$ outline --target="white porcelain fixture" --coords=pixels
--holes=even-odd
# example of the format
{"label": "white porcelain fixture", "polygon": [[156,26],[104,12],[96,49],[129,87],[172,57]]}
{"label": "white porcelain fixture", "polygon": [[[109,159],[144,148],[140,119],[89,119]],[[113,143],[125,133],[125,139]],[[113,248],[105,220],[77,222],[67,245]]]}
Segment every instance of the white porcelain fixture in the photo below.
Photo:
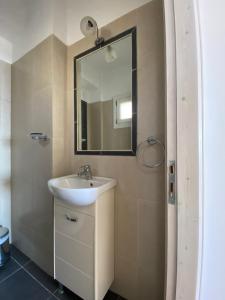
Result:
{"label": "white porcelain fixture", "polygon": [[115,179],[100,177],[93,177],[93,179],[89,180],[84,179],[76,175],[67,176],[49,180],[48,185],[50,192],[57,198],[61,200],[65,201],[65,203],[79,206],[84,206],[89,205],[95,202],[100,195],[106,191],[112,188],[117,184]]}

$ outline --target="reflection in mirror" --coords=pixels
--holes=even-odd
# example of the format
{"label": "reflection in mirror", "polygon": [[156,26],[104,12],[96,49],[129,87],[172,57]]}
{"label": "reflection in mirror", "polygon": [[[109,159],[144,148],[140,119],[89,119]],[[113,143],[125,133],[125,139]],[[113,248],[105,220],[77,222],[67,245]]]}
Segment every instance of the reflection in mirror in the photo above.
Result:
{"label": "reflection in mirror", "polygon": [[136,52],[134,48],[134,39],[135,29],[123,34],[102,46],[89,51],[75,58],[76,94],[75,102],[77,111],[75,123],[76,153],[85,154],[85,153],[92,154],[112,154],[117,153],[134,155],[136,139],[136,60]]}

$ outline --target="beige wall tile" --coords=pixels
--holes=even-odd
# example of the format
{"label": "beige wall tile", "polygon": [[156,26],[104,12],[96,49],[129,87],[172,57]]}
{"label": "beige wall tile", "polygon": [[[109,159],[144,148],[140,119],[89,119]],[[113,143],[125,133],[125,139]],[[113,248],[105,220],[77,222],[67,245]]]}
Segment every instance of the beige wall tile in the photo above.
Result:
{"label": "beige wall tile", "polygon": [[50,138],[52,135],[52,99],[53,95],[52,86],[48,86],[44,88],[39,90],[34,90],[32,94],[32,98],[30,99],[31,103],[31,123],[28,129],[31,132],[41,132],[47,134]]}
{"label": "beige wall tile", "polygon": [[116,222],[117,226],[116,231],[116,254],[122,258],[132,261],[133,263],[137,263],[138,255],[138,201],[134,198],[129,197],[127,198],[117,198],[116,205]]}
{"label": "beige wall tile", "polygon": [[11,183],[10,178],[6,178],[8,179],[0,179],[0,223],[10,229],[10,238],[11,236]]}
{"label": "beige wall tile", "polygon": [[64,43],[61,42],[57,37],[53,36],[52,35],[52,39],[53,65],[53,84],[59,88],[59,87],[63,89],[64,90],[66,90],[67,69],[67,48]]}
{"label": "beige wall tile", "polygon": [[0,180],[3,180],[10,181],[11,173],[11,143],[10,139],[0,139]]}
{"label": "beige wall tile", "polygon": [[[22,219],[18,222],[14,222],[12,225],[13,235],[13,244],[24,253],[29,257],[33,257],[33,242],[32,244],[33,236],[33,232],[32,230],[27,223]],[[14,216],[12,214],[12,220]]]}
{"label": "beige wall tile", "polygon": [[158,137],[163,138],[164,132],[164,81],[163,74],[162,70],[158,70],[157,61],[156,57],[152,57],[153,64],[151,61],[151,55],[149,55],[148,58],[149,59],[146,63],[146,68],[142,67],[138,72],[138,142],[143,141],[147,137],[152,135]]}
{"label": "beige wall tile", "polygon": [[[29,52],[12,66],[12,178],[12,210],[13,240],[20,249],[38,264],[41,268],[53,275],[53,203],[52,198],[47,186],[47,181],[55,175],[63,175],[66,165],[64,165],[65,129],[64,122],[65,124],[66,84],[66,58],[67,50],[66,46],[55,37],[51,36]],[[46,142],[32,140],[29,135],[31,131],[45,133],[51,138]]]}
{"label": "beige wall tile", "polygon": [[65,142],[64,137],[60,137],[60,136],[57,138],[53,138],[52,141],[52,148],[53,146],[52,155],[52,177],[59,177],[64,175],[68,175],[68,169],[66,169],[65,162]]}
{"label": "beige wall tile", "polygon": [[163,299],[164,283],[162,279],[162,275],[165,271],[164,267],[165,265],[164,251],[165,247],[165,242],[164,223],[165,213],[164,202],[152,201],[140,199],[138,201],[138,299],[142,300],[153,299]]}
{"label": "beige wall tile", "polygon": [[[165,210],[163,202],[153,201],[139,199],[138,202],[138,265],[143,268],[147,270],[151,270],[155,275],[155,276],[160,275],[163,270],[164,272],[164,251],[165,237],[164,228]],[[148,268],[149,265],[152,268]],[[148,254],[151,253],[151,255]]]}
{"label": "beige wall tile", "polygon": [[52,37],[53,41],[53,84],[52,107],[52,136],[53,140],[52,141],[53,148],[52,157],[52,175],[53,177],[65,175],[68,170],[68,162],[66,158],[66,142],[65,138],[66,132],[66,120],[67,122],[66,113],[66,99],[67,95],[66,91],[67,77],[67,47],[59,40],[54,36]]}
{"label": "beige wall tile", "polygon": [[5,62],[0,61],[0,224],[9,228],[10,232],[10,239],[11,237],[11,65]]}
{"label": "beige wall tile", "polygon": [[142,300],[147,300],[151,299],[158,300],[164,299],[164,288],[163,283],[161,279],[158,275],[159,274],[153,274],[150,269],[145,269],[139,268],[138,271],[138,289],[139,293],[137,298],[135,299]]}
{"label": "beige wall tile", "polygon": [[9,100],[4,100],[0,99],[0,139],[10,139],[11,137],[11,99]]}
{"label": "beige wall tile", "polygon": [[[52,132],[52,86],[51,37],[28,53],[18,61],[12,65],[12,233],[13,241],[18,244],[19,248],[31,258],[37,261],[35,253],[38,253],[39,258],[42,263],[40,267],[52,273],[53,267],[51,262],[53,249],[52,238],[53,210],[51,200],[51,196],[47,189],[47,180],[51,177],[52,165],[52,149],[51,140],[47,142],[40,142],[32,140],[29,135],[32,132],[42,132],[47,133],[51,138]],[[44,242],[42,243],[34,237],[39,234],[43,236]],[[45,253],[52,253],[49,256]]]}
{"label": "beige wall tile", "polygon": [[52,92],[53,90],[52,99],[52,136],[55,138],[64,138],[65,132],[65,107],[66,97],[67,95],[64,89],[57,87],[59,86],[53,85],[53,87]]}
{"label": "beige wall tile", "polygon": [[[33,152],[34,142],[29,138],[25,136],[24,138],[12,138],[12,182],[17,181],[15,180],[28,182],[32,185],[32,174],[33,160],[33,156],[30,154]],[[14,202],[12,200],[12,211],[13,209],[13,204]]]}
{"label": "beige wall tile", "polygon": [[[70,157],[70,172],[76,171],[81,164],[90,163],[95,175],[112,177],[116,178],[118,182],[116,196],[116,265],[115,280],[112,288],[128,299],[159,300],[163,299],[164,265],[164,202],[165,198],[164,183],[164,167],[154,170],[150,170],[143,167],[137,161],[135,157],[95,156],[84,156],[74,155],[73,135],[74,137],[73,123],[73,57],[93,46],[93,37],[78,42],[68,48],[67,57],[67,77],[68,81],[67,114],[67,144]],[[164,141],[164,50],[163,11],[161,1],[155,0],[124,16],[102,28],[101,32],[106,39],[116,35],[132,27],[137,25],[138,85],[138,142],[142,141],[152,134]]]}
{"label": "beige wall tile", "polygon": [[101,27],[101,31],[100,31],[102,35],[106,40],[116,35],[120,34],[120,33],[137,25],[138,23],[138,18],[137,20],[138,13],[138,9],[133,11],[132,11],[129,13],[108,24],[102,28]]}
{"label": "beige wall tile", "polygon": [[39,91],[43,89],[52,84],[53,77],[52,58],[53,60],[52,51],[52,36],[51,36],[45,40],[32,50],[29,54],[33,56],[32,62],[31,63],[33,66],[32,74],[33,72],[33,78],[32,87],[34,91]]}
{"label": "beige wall tile", "polygon": [[5,62],[0,60],[0,100],[11,100],[11,65]]}
{"label": "beige wall tile", "polygon": [[112,290],[113,290],[119,294],[127,299],[131,300],[135,300],[139,299],[138,296],[138,271],[137,264],[131,261],[121,257],[117,256],[116,258],[115,265],[115,280],[113,285],[112,286]]}
{"label": "beige wall tile", "polygon": [[[13,119],[13,196],[13,222],[14,240],[23,251],[28,254],[41,266],[46,264],[46,268],[51,274],[52,256],[52,241],[49,236],[45,239],[40,233],[44,228],[48,228],[50,234],[52,226],[46,219],[52,220],[51,196],[48,195],[47,186],[44,186],[50,176],[59,176],[69,173],[75,173],[80,165],[89,162],[95,175],[113,177],[118,180],[116,196],[116,271],[113,289],[128,299],[159,300],[163,299],[162,292],[164,277],[164,245],[161,239],[164,235],[164,167],[157,170],[148,170],[140,166],[135,157],[74,156],[74,152],[73,99],[73,57],[93,46],[93,37],[83,39],[67,48],[55,37],[51,36],[13,65],[13,107],[12,111]],[[153,1],[148,4],[128,14],[109,24],[101,30],[105,38],[109,38],[133,26],[137,26],[138,58],[138,140],[142,141],[152,134],[164,140],[164,63],[162,1]],[[52,129],[48,132],[53,138],[47,146],[33,144],[27,136],[33,124],[41,130]],[[42,108],[46,108],[51,124],[45,119],[33,119],[33,114],[47,116]],[[41,213],[40,223],[35,221],[33,228],[27,228],[30,214],[37,221]],[[29,166],[37,168],[35,175],[21,162],[26,161]],[[29,185],[30,178],[36,182],[31,190]],[[39,101],[44,104],[38,108]],[[43,193],[39,193],[38,188],[42,189]],[[30,154],[35,153],[36,159]],[[67,70],[66,67],[66,53],[67,55]],[[34,77],[39,74],[38,78]]]}
{"label": "beige wall tile", "polygon": [[137,14],[137,18],[138,30],[137,40],[139,45],[138,53],[139,67],[142,67],[145,61],[145,55],[150,52],[157,56],[158,54],[158,63],[162,62],[162,54],[164,54],[164,41],[162,38],[158,38],[159,32],[164,35],[164,23],[162,22],[163,18],[163,5],[162,1],[158,0],[154,0],[150,2],[136,10]]}
{"label": "beige wall tile", "polygon": [[152,201],[164,202],[165,198],[165,193],[164,186],[165,182],[164,173],[164,167],[161,167],[156,170],[154,169],[147,170],[145,174],[141,169],[142,168],[138,169],[137,184],[137,197],[143,199],[147,200]]}

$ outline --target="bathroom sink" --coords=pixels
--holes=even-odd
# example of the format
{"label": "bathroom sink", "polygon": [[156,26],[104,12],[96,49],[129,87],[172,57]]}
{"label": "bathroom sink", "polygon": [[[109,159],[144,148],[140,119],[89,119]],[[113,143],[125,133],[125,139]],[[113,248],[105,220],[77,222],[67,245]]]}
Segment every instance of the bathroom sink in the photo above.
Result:
{"label": "bathroom sink", "polygon": [[91,204],[95,202],[100,195],[104,192],[112,188],[116,185],[116,180],[111,178],[98,177],[94,177],[90,180],[87,180],[76,175],[71,175],[49,180],[48,185],[50,192],[57,198],[66,202],[66,203],[81,206],[86,206]]}

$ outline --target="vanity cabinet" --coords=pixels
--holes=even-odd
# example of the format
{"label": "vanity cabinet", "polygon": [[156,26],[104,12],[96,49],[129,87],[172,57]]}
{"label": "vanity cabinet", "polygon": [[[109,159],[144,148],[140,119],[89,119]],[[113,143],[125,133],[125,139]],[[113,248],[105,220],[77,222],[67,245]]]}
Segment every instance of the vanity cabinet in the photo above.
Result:
{"label": "vanity cabinet", "polygon": [[55,198],[54,205],[54,275],[55,279],[85,300],[102,300],[110,287],[114,279],[114,187],[99,196],[95,203],[88,206],[78,206],[65,204],[62,200]]}

